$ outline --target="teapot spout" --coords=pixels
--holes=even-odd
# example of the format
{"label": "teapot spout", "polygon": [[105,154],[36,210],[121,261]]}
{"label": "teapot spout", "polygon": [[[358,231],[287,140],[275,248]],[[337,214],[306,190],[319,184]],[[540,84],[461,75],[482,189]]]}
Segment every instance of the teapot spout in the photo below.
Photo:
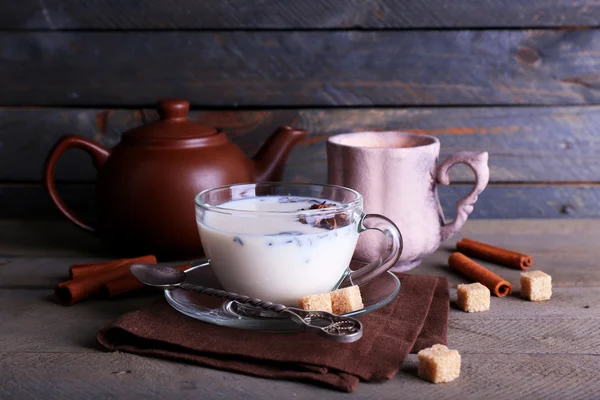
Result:
{"label": "teapot spout", "polygon": [[254,164],[256,182],[277,181],[281,180],[283,176],[285,164],[292,147],[298,143],[303,138],[308,135],[307,131],[293,128],[289,126],[282,126],[277,129],[265,143],[257,153],[252,160]]}

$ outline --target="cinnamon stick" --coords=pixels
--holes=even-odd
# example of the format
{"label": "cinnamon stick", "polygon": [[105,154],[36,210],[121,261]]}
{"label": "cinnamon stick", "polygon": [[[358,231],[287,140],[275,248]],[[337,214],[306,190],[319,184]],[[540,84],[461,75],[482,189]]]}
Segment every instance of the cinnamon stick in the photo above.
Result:
{"label": "cinnamon stick", "polygon": [[129,258],[96,263],[78,264],[72,265],[69,270],[71,280],[78,280],[86,277],[93,276],[104,273],[112,269],[129,268],[133,263],[150,264],[156,264],[157,262],[156,257],[152,255],[148,255],[140,257],[134,258]]}
{"label": "cinnamon stick", "polygon": [[[102,289],[103,292],[107,293],[109,297],[116,297],[141,288],[145,286],[130,273],[123,276],[118,279],[106,283]],[[181,266],[172,267],[174,268],[183,271],[191,268],[191,265],[181,265]]]}
{"label": "cinnamon stick", "polygon": [[[140,263],[141,260],[156,264],[156,258],[153,256],[145,256],[136,258],[115,260],[93,264],[87,264],[87,267],[81,267],[74,270],[81,271],[88,269],[95,272],[92,274],[84,274],[84,276],[61,283],[55,288],[54,293],[57,299],[64,305],[72,305],[84,300],[99,293],[105,285],[109,282],[122,279],[130,275],[129,267],[135,263]],[[74,276],[79,276],[77,271]]]}
{"label": "cinnamon stick", "polygon": [[498,297],[502,297],[506,296],[512,292],[512,284],[469,258],[461,253],[455,252],[450,257],[448,262],[451,269],[461,273],[472,280],[480,283],[488,287],[493,294]]}
{"label": "cinnamon stick", "polygon": [[77,280],[71,280],[61,283],[56,287],[54,292],[57,299],[64,305],[73,305],[99,293],[106,283],[124,276],[128,272],[122,269],[112,269],[104,273],[91,276]]}
{"label": "cinnamon stick", "polygon": [[528,255],[497,247],[470,239],[464,238],[457,243],[457,250],[463,254],[484,260],[518,269],[527,270],[533,265],[533,258]]}

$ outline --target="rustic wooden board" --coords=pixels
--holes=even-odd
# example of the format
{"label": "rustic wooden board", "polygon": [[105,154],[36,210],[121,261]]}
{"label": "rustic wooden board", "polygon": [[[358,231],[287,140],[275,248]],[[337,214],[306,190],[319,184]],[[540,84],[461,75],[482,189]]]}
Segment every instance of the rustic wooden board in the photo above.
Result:
{"label": "rustic wooden board", "polygon": [[[0,266],[7,264],[7,258],[11,259],[19,256],[30,255],[41,257],[77,256],[82,257],[91,255],[97,257],[110,255],[110,248],[94,235],[87,234],[69,223],[50,221],[27,222],[20,219],[0,221]],[[46,265],[42,262],[34,265],[39,265],[41,270]],[[35,275],[44,275],[39,272]]]}
{"label": "rustic wooden board", "polygon": [[[209,126],[217,126],[227,132],[229,137],[249,155],[253,155],[272,132],[280,125],[291,125],[308,130],[311,135],[294,148],[287,163],[286,179],[317,182],[326,179],[326,157],[325,144],[328,137],[335,134],[365,130],[403,130],[437,136],[442,144],[442,158],[459,150],[488,151],[492,182],[541,182],[598,181],[600,176],[600,135],[596,134],[600,122],[600,106],[573,107],[510,107],[442,108],[322,109],[232,111],[192,111],[190,118]],[[39,181],[43,173],[44,163],[52,146],[63,135],[69,133],[81,135],[107,147],[113,147],[119,141],[121,132],[157,119],[157,113],[151,109],[78,109],[56,108],[3,108],[0,114],[0,181]],[[59,181],[94,181],[96,173],[88,156],[79,150],[66,153],[59,163],[56,176]],[[468,167],[457,166],[452,171],[452,179],[457,182],[473,182],[473,173]]]}
{"label": "rustic wooden board", "polygon": [[[262,379],[162,360],[145,358],[123,353],[112,354],[50,353],[46,352],[16,353],[2,352],[0,356],[0,366],[3,371],[0,394],[8,398],[31,399],[77,398],[87,397],[141,399],[172,397],[175,392],[178,399],[229,399],[233,400],[252,399],[313,399],[317,398],[348,399],[348,394],[300,383]],[[416,356],[410,355],[399,374],[390,381],[376,384],[361,383],[351,397],[355,399],[398,399],[398,392],[405,399],[439,398],[452,399],[510,398],[515,399],[546,398],[566,398],[575,400],[596,398],[600,392],[600,382],[597,378],[597,367],[599,360],[597,355],[583,355],[477,354],[462,354],[462,376],[452,383],[435,385],[417,378]]]}
{"label": "rustic wooden board", "polygon": [[[600,307],[595,300],[600,294],[600,288],[555,288],[552,300],[542,303],[530,302],[514,297],[500,299],[493,297],[490,312],[471,314],[452,308],[449,325],[449,343],[464,353],[565,354],[597,354],[600,349],[600,338],[596,333],[600,328]],[[149,305],[160,298],[160,294],[139,296],[117,300],[92,299],[70,307],[65,307],[54,302],[50,289],[21,288],[17,289],[4,289],[0,294],[0,346],[13,352],[42,352],[46,349],[56,353],[84,353],[97,352],[96,332],[122,315]]]}
{"label": "rustic wooden board", "polygon": [[[584,257],[592,251],[593,255],[585,264],[586,268],[593,267],[596,260],[594,251],[598,250],[596,240],[600,233],[600,220],[596,219],[551,220],[545,219],[524,220],[469,220],[460,232],[464,236],[524,252],[536,251],[534,257],[545,255],[561,263],[560,257]],[[89,262],[96,258],[109,256],[107,246],[103,246],[99,239],[80,230],[70,223],[63,221],[36,221],[8,220],[2,219],[0,223],[0,251],[2,262],[6,263],[6,258],[31,257],[39,257],[44,259],[48,257],[86,257]],[[445,264],[448,255],[438,251],[440,258],[432,262],[432,269],[437,264]],[[457,239],[456,235],[443,246],[451,248]],[[583,264],[578,260],[572,264],[578,266]],[[565,247],[558,247],[557,244],[565,243]],[[540,236],[540,232],[544,232],[546,236]],[[526,242],[529,247],[522,247]],[[41,260],[39,265],[46,265]]]}
{"label": "rustic wooden board", "polygon": [[[498,240],[498,236],[490,237],[478,237],[479,240],[509,249],[518,249],[532,255],[535,261],[535,268],[546,272],[553,277],[553,285],[557,287],[577,287],[600,286],[600,275],[596,260],[600,257],[599,253],[584,251],[590,248],[590,245],[578,246],[575,240],[565,240],[573,244],[574,248],[580,251],[566,254],[549,251],[540,244],[534,244],[531,237],[514,235],[514,240],[507,245]],[[427,262],[415,269],[414,273],[432,276],[444,275],[448,276],[450,285],[455,288],[457,284],[472,283],[470,279],[449,269],[448,264],[448,259],[452,251],[455,251],[453,245],[444,244],[440,250],[427,258]],[[508,268],[479,260],[475,260],[479,263],[495,273],[501,276],[512,284],[514,290],[518,293],[520,286],[520,275],[521,271]],[[559,240],[565,241],[564,238],[550,238],[554,243]],[[576,267],[564,267],[567,265],[576,265]]]}
{"label": "rustic wooden board", "polygon": [[[596,354],[600,348],[600,340],[596,333],[600,328],[600,320],[592,318],[593,312],[587,312],[588,318],[584,318],[569,320],[560,320],[544,318],[517,319],[509,320],[502,319],[472,320],[463,320],[459,318],[450,321],[449,330],[449,343],[460,349],[464,349],[468,352],[484,353],[525,354]],[[594,313],[599,313],[597,308]]]}
{"label": "rustic wooden board", "polygon": [[197,106],[381,106],[417,105],[552,104],[557,105],[599,103],[600,30],[554,30],[386,31],[274,31],[80,32],[0,32],[1,105],[149,105],[161,97],[174,96],[188,98]]}
{"label": "rustic wooden board", "polygon": [[[66,273],[66,264],[98,259],[99,255],[89,248],[87,255],[79,250],[91,243],[88,236],[64,223],[0,221],[0,293],[0,397],[26,399],[99,397],[132,398],[150,398],[170,396],[176,392],[179,398],[226,399],[305,398],[347,398],[345,394],[301,383],[261,379],[179,363],[121,353],[105,353],[94,340],[96,330],[122,314],[151,303],[157,296],[148,295],[112,301],[95,299],[68,308],[53,303],[50,288]],[[377,384],[360,384],[352,397],[360,399],[395,399],[401,392],[403,398],[449,398],[454,399],[507,398],[558,398],[581,399],[597,398],[600,393],[600,382],[596,377],[600,354],[598,299],[600,295],[599,269],[593,265],[600,255],[596,240],[600,232],[600,220],[488,220],[468,222],[463,231],[463,235],[532,253],[536,261],[535,267],[552,272],[555,285],[553,298],[549,302],[531,303],[515,297],[493,298],[491,310],[486,313],[468,314],[451,307],[448,345],[459,350],[462,356],[461,377],[450,384],[432,385],[417,378],[416,355],[410,355],[399,374],[388,382]],[[447,258],[447,248],[442,248],[414,272],[449,276],[451,282],[456,278],[444,270],[439,270],[438,260]],[[585,287],[571,287],[572,276],[589,274]],[[30,258],[36,254],[45,254],[45,258]],[[445,246],[451,247],[456,238]],[[555,258],[556,264],[547,266]]]}
{"label": "rustic wooden board", "polygon": [[176,5],[162,1],[124,2],[89,0],[73,2],[54,0],[27,0],[14,4],[6,4],[0,11],[0,29],[168,29],[315,29],[348,28],[411,28],[496,27],[540,27],[574,25],[597,25],[600,13],[598,2],[579,0],[525,0],[513,1],[505,0],[481,2],[469,0],[458,0],[443,4],[430,0],[377,0],[333,2],[326,0],[309,0],[291,3],[274,0],[266,0],[249,2],[244,0],[210,1],[179,0]]}
{"label": "rustic wooden board", "polygon": [[[526,333],[527,330],[536,329],[548,329],[552,327],[539,327],[540,320],[555,321],[559,323],[568,319],[593,320],[600,319],[600,306],[597,301],[600,295],[600,287],[599,282],[595,282],[595,286],[582,288],[576,287],[553,287],[553,298],[546,302],[530,302],[520,298],[518,293],[513,295],[502,298],[492,296],[491,301],[490,311],[482,313],[466,313],[460,310],[455,306],[456,294],[456,289],[450,289],[452,324],[456,324],[457,329],[468,329],[467,325],[470,324],[471,330],[478,329],[476,325],[485,323],[485,320],[493,320],[500,319],[506,322],[514,320],[530,320],[530,326],[523,326],[522,337],[514,337],[514,341],[534,339],[537,333]],[[574,347],[565,351],[569,352],[578,352],[582,350]],[[455,332],[456,339],[467,343],[466,339],[458,339],[460,333]],[[573,270],[578,270],[579,266],[571,264],[569,268]],[[523,351],[527,353],[538,351],[531,348]],[[507,330],[514,327],[507,326],[503,328],[496,328],[502,330]],[[545,347],[544,352],[549,351],[551,347]],[[507,337],[511,337],[511,333],[504,333]],[[599,338],[589,338],[596,342]],[[581,335],[574,335],[581,339]]]}
{"label": "rustic wooden board", "polygon": [[[553,220],[539,219],[535,220],[469,220],[460,233],[443,244],[441,248],[413,272],[425,275],[447,275],[451,286],[468,282],[466,278],[448,270],[447,261],[456,241],[462,236],[532,255],[535,261],[534,268],[544,270],[553,276],[553,285],[557,287],[600,287],[600,270],[597,263],[600,256],[597,239],[600,235],[600,219]],[[74,263],[99,261],[111,257],[111,249],[97,238],[79,229],[67,222],[18,221],[0,220],[0,288],[50,288],[67,275],[68,266]],[[481,261],[486,267],[505,278],[518,288],[520,271]]]}
{"label": "rustic wooden board", "polygon": [[[600,217],[600,184],[574,184],[570,185],[552,184],[490,184],[479,197],[471,218],[581,218]],[[0,184],[0,218],[37,219],[54,219],[61,217],[43,187],[37,184]],[[58,191],[70,207],[93,222],[95,214],[95,190],[92,184],[58,184]],[[472,188],[470,184],[459,184],[438,187],[440,201],[447,217],[452,218],[455,214],[455,205],[457,200],[469,193]],[[302,181],[297,179],[289,179],[293,181]]]}
{"label": "rustic wooden board", "polygon": [[[99,262],[111,258],[111,252],[99,245],[94,249],[87,248],[88,257],[75,260],[65,257],[65,253],[71,255],[81,248],[68,243],[60,247],[55,247],[53,252],[40,247],[37,258],[35,253],[22,257],[23,251],[17,249],[9,250],[2,249],[0,256],[0,288],[49,289],[68,277],[68,267],[73,264],[87,262]],[[513,249],[518,249],[532,255],[535,260],[535,268],[543,270],[552,276],[554,287],[591,287],[600,286],[600,271],[595,260],[600,256],[600,250],[589,250],[594,243],[577,244],[575,240],[567,240],[573,247],[572,253],[559,254],[548,251],[542,247],[543,243],[535,243],[531,237],[516,235],[514,241],[519,243],[506,245],[492,239],[487,242]],[[432,276],[447,275],[451,286],[469,282],[468,278],[449,270],[447,262],[452,246],[451,241],[430,257],[412,273]],[[520,271],[477,260],[483,265],[512,283],[515,291],[519,291],[519,281]],[[547,240],[566,242],[564,238],[551,237]],[[579,304],[590,304],[590,300],[582,297]],[[565,265],[575,264],[577,268],[565,268]],[[58,258],[47,258],[52,256],[61,256]],[[53,235],[61,236],[60,231]],[[193,260],[181,260],[187,262],[193,262]],[[113,252],[112,258],[116,258]]]}
{"label": "rustic wooden board", "polygon": [[[40,256],[33,258],[34,254],[28,254],[27,257],[22,257],[23,250],[16,249],[8,250],[1,248],[0,259],[0,288],[44,289],[49,290],[68,276],[68,267],[74,263],[97,262],[111,258],[110,251],[98,244],[95,249],[87,248],[88,258],[75,260],[63,256],[75,253],[81,248],[69,242],[59,247],[55,246],[53,251],[46,251],[43,247],[36,251]],[[600,286],[600,271],[596,261],[600,256],[600,250],[589,250],[595,243],[578,244],[575,240],[553,237],[547,239],[555,242],[560,240],[571,244],[573,249],[571,253],[558,253],[546,250],[541,243],[535,243],[531,237],[515,235],[514,242],[507,245],[492,239],[487,242],[513,249],[518,249],[532,255],[535,260],[535,268],[543,270],[552,276],[554,287],[593,287]],[[449,270],[447,261],[453,246],[451,240],[436,253],[428,257],[426,262],[413,271],[413,273],[432,276],[447,275],[451,286],[463,283],[470,283],[468,278]],[[512,283],[514,290],[518,292],[520,271],[477,260],[484,266]],[[581,297],[578,304],[589,305],[591,300]],[[576,265],[576,268],[566,268],[565,265]],[[52,255],[61,256],[60,258],[47,258]],[[60,231],[53,235],[61,236]],[[181,260],[187,262],[192,260]]]}

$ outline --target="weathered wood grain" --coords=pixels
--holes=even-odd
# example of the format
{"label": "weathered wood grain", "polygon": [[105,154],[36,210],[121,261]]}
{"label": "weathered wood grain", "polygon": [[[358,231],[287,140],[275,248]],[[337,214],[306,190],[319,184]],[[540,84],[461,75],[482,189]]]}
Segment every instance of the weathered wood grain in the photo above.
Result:
{"label": "weathered wood grain", "polygon": [[53,0],[27,0],[17,3],[7,3],[0,10],[0,29],[44,29],[48,30],[67,29],[290,29],[386,28],[524,27],[541,27],[575,25],[586,25],[597,26],[600,15],[599,4],[593,1],[573,0],[485,1],[460,0],[441,4],[435,1],[409,0],[356,0],[346,1],[308,0],[294,3],[271,0],[254,1],[234,0],[221,1],[217,0],[179,0],[176,5],[161,1],[129,1],[125,2],[89,0],[72,2]]}
{"label": "weathered wood grain", "polygon": [[[72,242],[57,246],[51,252],[41,248],[35,252],[16,248],[10,250],[0,246],[0,288],[50,289],[68,276],[68,267],[72,264],[88,262],[97,262],[115,257],[114,253],[98,244],[95,252],[88,250],[89,257],[82,257],[78,246]],[[600,271],[596,261],[600,256],[600,250],[595,249],[591,239],[578,244],[576,240],[566,240],[562,237],[551,236],[547,239],[554,243],[560,240],[570,245],[567,250],[550,252],[546,250],[543,243],[536,243],[531,237],[516,235],[514,241],[508,244],[486,238],[487,242],[508,248],[520,250],[532,255],[535,260],[535,268],[543,270],[553,276],[553,287],[600,287]],[[437,252],[427,258],[425,262],[411,273],[434,276],[447,275],[451,286],[463,283],[470,283],[469,279],[450,270],[447,261],[453,246],[451,240]],[[518,292],[520,271],[477,260],[483,265],[512,283],[514,290]],[[62,229],[54,233],[58,237],[63,236]],[[581,298],[582,304],[590,304],[590,300]],[[78,259],[66,258],[66,256],[78,255]],[[576,267],[565,267],[565,265],[576,265]]]}
{"label": "weathered wood grain", "polygon": [[[599,390],[593,377],[595,365],[600,361],[598,355],[577,356],[555,355],[495,354],[469,354],[461,349],[461,377],[452,383],[423,386],[419,385],[419,391],[409,392],[407,398],[478,399],[484,398],[497,399],[503,398],[526,399],[542,397],[556,399],[566,398],[573,399],[585,399],[597,397]],[[408,377],[402,376],[400,382],[395,381],[398,391],[404,394],[420,383],[415,375],[417,369],[416,356],[411,355],[402,368],[402,372],[413,373]]]}
{"label": "weathered wood grain", "polygon": [[[0,307],[0,397],[26,399],[63,398],[165,398],[177,393],[178,398],[226,399],[305,398],[346,398],[345,394],[295,382],[266,380],[174,362],[120,353],[104,353],[95,342],[95,331],[123,313],[148,305],[159,295],[148,295],[111,301],[95,299],[68,308],[52,302],[51,286],[67,272],[67,263],[98,260],[100,255],[89,248],[87,253],[81,252],[90,237],[65,223],[0,221]],[[590,399],[600,396],[600,382],[597,378],[600,349],[600,341],[597,333],[600,328],[598,268],[593,265],[600,255],[597,240],[600,230],[600,220],[489,220],[468,222],[462,231],[463,235],[533,254],[536,262],[534,268],[551,271],[555,285],[553,298],[549,302],[531,303],[514,296],[492,299],[492,308],[488,313],[468,314],[451,307],[448,345],[459,350],[462,356],[461,377],[450,384],[432,385],[416,377],[416,355],[410,355],[399,374],[388,382],[377,384],[360,384],[352,396],[359,399],[395,399],[401,392],[403,398],[439,398],[458,399],[503,398],[549,398]],[[413,272],[449,276],[452,283],[456,278],[437,264],[446,259],[455,237]],[[573,277],[589,275],[587,281],[575,282]],[[519,272],[496,266],[496,271]],[[573,283],[587,287],[568,287]]]}
{"label": "weathered wood grain", "polygon": [[[535,259],[534,267],[552,274],[554,287],[600,287],[600,270],[597,263],[600,256],[597,239],[600,235],[600,219],[540,220],[469,220],[458,235],[450,239],[413,272],[425,275],[447,275],[451,286],[468,282],[467,278],[448,270],[447,261],[456,241],[463,237],[468,237],[498,246],[529,254]],[[0,288],[52,288],[61,278],[66,276],[69,264],[75,263],[92,262],[114,257],[109,248],[98,239],[66,222],[18,221],[0,220]],[[480,263],[511,282],[517,291],[520,271],[485,262]]]}
{"label": "weathered wood grain", "polygon": [[[102,245],[98,242],[97,251],[87,249],[87,257],[68,250],[77,250],[81,246],[65,245],[57,249],[54,253],[50,252],[36,257],[24,257],[23,255],[7,254],[0,255],[0,289],[51,290],[59,283],[69,278],[69,267],[74,264],[80,264],[107,261],[115,258],[111,253],[102,251]],[[161,262],[162,266],[183,265],[183,262]],[[195,260],[184,260],[190,264],[195,265]],[[85,232],[78,232],[78,236],[85,235]],[[62,230],[58,230],[57,235],[61,235]],[[88,240],[80,240],[85,243]]]}
{"label": "weathered wood grain", "polygon": [[[518,225],[526,229],[531,226],[538,226],[538,231],[531,233],[521,233],[518,227],[507,228],[513,220],[475,220],[469,221],[459,236],[454,237],[443,244],[439,251],[430,256],[414,273],[426,275],[447,275],[451,286],[469,282],[466,277],[449,270],[447,261],[456,241],[461,237],[468,237],[499,246],[532,255],[535,261],[535,268],[543,270],[552,275],[554,287],[593,286],[600,286],[600,270],[596,262],[600,255],[600,249],[596,248],[598,231],[593,228],[599,224],[597,220],[568,220],[566,226],[570,227],[572,222],[581,222],[582,231],[567,230],[568,234],[549,234],[542,238],[537,235],[562,226],[555,220],[550,224],[546,224],[547,220],[524,220]],[[66,277],[69,264],[99,261],[116,257],[109,247],[87,233],[81,232],[65,222],[25,222],[19,223],[5,221],[0,227],[9,229],[11,234],[4,238],[0,250],[0,288],[26,287],[37,288],[52,288],[58,281],[59,277]],[[520,271],[493,264],[488,262],[478,261],[483,265],[508,280],[518,291]],[[486,227],[510,229],[511,234],[508,238],[497,233],[493,234],[483,233]],[[76,261],[65,257],[78,257]],[[574,264],[576,268],[566,267]],[[559,248],[555,243],[562,243]]]}
{"label": "weathered wood grain", "polygon": [[16,353],[27,352],[50,352],[54,353],[75,352],[97,352],[99,347],[96,343],[96,333],[100,329],[122,315],[148,305],[157,300],[157,295],[144,295],[117,301],[97,299],[91,300],[72,307],[65,307],[55,302],[51,289],[3,289],[0,293],[0,298],[3,302],[0,306],[0,319],[2,323],[0,330],[0,345],[3,350]]}
{"label": "weathered wood grain", "polygon": [[[490,155],[491,182],[541,182],[598,181],[600,176],[600,135],[596,134],[600,122],[600,106],[573,107],[420,108],[259,110],[253,111],[193,111],[189,117],[207,126],[217,126],[227,132],[229,137],[249,155],[253,155],[270,134],[280,125],[291,125],[308,130],[311,136],[294,148],[287,163],[286,179],[320,182],[326,179],[326,157],[325,144],[328,137],[335,134],[365,130],[402,130],[434,135],[440,139],[442,146],[442,158],[459,150],[488,151]],[[82,135],[107,147],[113,147],[119,140],[122,132],[156,119],[158,114],[152,109],[3,108],[0,112],[0,181],[38,181],[42,177],[45,159],[53,144],[63,135],[70,133]],[[64,154],[57,167],[57,180],[62,181],[94,181],[96,173],[88,156],[79,150]],[[453,180],[459,182],[473,182],[473,173],[468,167],[458,166],[452,170]]]}
{"label": "weathered wood grain", "polygon": [[264,31],[84,32],[0,32],[0,105],[148,105],[163,97],[188,97],[196,106],[354,106],[529,104],[586,104],[599,102],[600,30],[555,30],[385,31]]}
{"label": "weathered wood grain", "polygon": [[[45,252],[42,247],[31,255],[21,249],[7,250],[3,248],[0,257],[0,289],[16,288],[31,289],[51,289],[58,283],[68,277],[68,267],[73,264],[88,262],[98,262],[116,257],[114,254],[98,245],[96,252],[88,251],[89,257],[82,257],[80,251],[77,259],[67,258],[65,254],[72,257],[80,247],[68,243],[54,249],[54,252]],[[553,276],[553,287],[600,287],[600,271],[596,261],[600,255],[600,250],[593,249],[593,244],[587,243],[577,245],[575,240],[567,241],[574,249],[557,252],[548,252],[529,237],[517,235],[515,239],[519,244],[504,245],[495,240],[488,240],[487,242],[513,249],[519,249],[532,255],[535,260],[535,268],[543,270]],[[463,283],[470,283],[469,279],[459,274],[450,271],[447,262],[452,246],[448,242],[438,252],[428,257],[424,263],[411,273],[434,276],[447,275],[451,286]],[[513,284],[514,291],[518,292],[520,271],[510,269],[489,263],[481,262],[487,268],[500,275]],[[590,305],[590,299],[580,298],[582,304]],[[549,237],[554,242],[565,239],[554,237]],[[576,265],[576,268],[568,267],[564,265]],[[60,230],[56,236],[62,236]]]}
{"label": "weathered wood grain", "polygon": [[[595,300],[600,294],[600,287],[590,288],[555,288],[552,300],[542,303],[533,303],[515,297],[493,298],[489,313],[471,314],[452,308],[449,325],[449,342],[456,348],[467,353],[520,354],[600,354],[600,337],[595,334],[600,328],[600,307]],[[99,347],[95,342],[96,332],[122,315],[149,305],[160,298],[162,294],[142,295],[116,300],[91,299],[71,307],[61,306],[53,300],[51,288],[45,289],[22,288],[18,289],[3,289],[0,293],[0,345],[4,352],[19,353],[42,352],[63,353],[88,353],[97,352]]]}
{"label": "weathered wood grain", "polygon": [[[449,328],[449,343],[456,347],[471,352],[499,354],[600,354],[600,339],[596,333],[600,328],[600,320],[592,318],[592,312],[588,312],[589,318],[583,318],[575,320],[563,320],[540,318],[506,320],[501,318],[496,319],[468,320],[455,319],[450,321]],[[597,308],[596,314],[600,313]]]}
{"label": "weathered wood grain", "polygon": [[[253,399],[280,399],[284,398],[305,399],[325,398],[330,399],[348,399],[347,394],[300,383],[262,379],[157,359],[150,359],[122,353],[104,354],[0,353],[0,366],[3,372],[0,394],[7,398],[32,399],[69,398],[113,398],[146,399],[170,398],[175,392],[178,399],[228,399],[232,400]],[[435,385],[419,379],[416,372],[416,356],[410,355],[399,374],[390,381],[376,384],[360,384],[351,397],[355,399],[396,399],[401,392],[404,399],[442,398],[451,400],[488,398],[492,399],[509,397],[515,399],[547,398],[552,399],[566,398],[575,400],[596,398],[600,392],[600,382],[597,378],[597,365],[600,361],[598,355],[553,355],[495,354],[492,358],[487,354],[463,354],[461,378],[449,384]]]}
{"label": "weathered wood grain", "polygon": [[[75,256],[83,257],[92,255],[98,257],[110,255],[110,248],[98,238],[90,234],[85,234],[78,228],[70,224],[47,221],[27,222],[21,219],[0,220],[0,254],[2,259],[1,263],[6,263],[5,258],[17,257],[30,254],[39,257],[46,257]],[[35,263],[42,269],[45,264]],[[44,275],[40,272],[36,272],[37,276]]]}
{"label": "weathered wood grain", "polygon": [[[551,236],[547,240],[552,243],[563,240],[573,246],[573,250],[566,246],[560,250],[547,251],[548,243],[536,243],[532,237],[515,234],[514,239],[507,243],[498,240],[498,236],[490,237],[479,235],[473,235],[479,240],[502,247],[510,249],[518,249],[533,256],[535,261],[535,268],[546,272],[553,277],[553,286],[558,287],[579,287],[600,286],[600,274],[597,261],[600,255],[597,251],[588,251],[594,244],[578,244],[576,240],[565,240],[561,238]],[[449,284],[453,287],[460,284],[473,282],[463,275],[450,270],[448,266],[448,259],[454,248],[452,240],[442,246],[437,252],[426,258],[428,260],[411,273],[433,276],[446,275],[449,279]],[[514,291],[518,292],[520,287],[520,271],[479,260],[475,260],[479,263],[495,273],[501,276],[512,284]],[[463,233],[463,235],[469,237],[474,236]],[[577,267],[567,267],[575,264]]]}
{"label": "weathered wood grain", "polygon": [[[513,333],[504,332],[500,335],[508,339],[516,341],[527,338],[535,338],[536,333],[534,329],[552,329],[552,322],[558,323],[567,319],[596,320],[600,319],[600,305],[597,300],[600,295],[600,285],[597,281],[594,287],[553,287],[553,297],[547,302],[532,302],[522,299],[519,294],[518,284],[516,287],[516,292],[512,295],[502,298],[492,296],[491,301],[490,311],[481,313],[467,313],[460,310],[456,307],[456,289],[450,289],[452,324],[456,324],[457,329],[469,329],[468,324],[473,331],[479,323],[483,323],[487,320],[493,320],[500,319],[506,322],[513,320],[529,321],[522,324],[521,336],[513,334],[515,330],[512,326]],[[567,268],[571,270],[580,270],[579,265],[570,264]],[[566,352],[581,351],[576,345]],[[540,327],[540,321],[545,320],[548,326]],[[510,330],[508,326],[496,328],[505,331]],[[544,353],[553,348],[544,347]],[[532,349],[526,349],[525,352],[537,352]],[[589,338],[597,342],[599,338]],[[561,352],[557,347],[553,352]],[[535,332],[530,335],[527,330]],[[460,332],[452,334],[458,336]],[[459,339],[466,343],[465,339]]]}
{"label": "weathered wood grain", "polygon": [[[549,185],[542,184],[536,185],[525,184],[519,185],[491,184],[479,197],[472,215],[476,218],[583,218],[600,216],[600,210],[598,206],[600,186],[595,184]],[[470,185],[454,185],[452,186],[438,186],[440,201],[447,217],[451,219],[455,214],[455,204],[457,199],[467,195],[472,189]]]}
{"label": "weathered wood grain", "polygon": [[[594,251],[598,251],[596,239],[600,234],[600,219],[578,219],[566,220],[532,219],[526,220],[469,220],[461,231],[461,235],[519,251],[528,252],[535,250],[534,257],[546,255],[560,263],[560,257],[571,257],[579,255],[583,260],[590,251],[594,255],[585,262],[586,268],[593,266],[596,260]],[[85,258],[90,262],[96,257],[109,257],[106,246],[97,238],[82,231],[66,221],[30,221],[1,219],[0,224],[0,253],[4,263],[6,258],[31,257]],[[433,267],[446,263],[448,255],[441,252],[436,253],[440,258],[431,263]],[[450,249],[459,238],[455,236],[442,246]],[[578,260],[573,265],[579,266],[584,264]],[[565,244],[564,248],[556,244]],[[438,271],[438,276],[443,271]]]}
{"label": "weathered wood grain", "polygon": [[[574,184],[570,185],[552,184],[513,184],[512,185],[500,184],[490,184],[479,197],[471,218],[593,218],[600,217],[600,184]],[[0,184],[0,218],[8,218],[28,220],[62,218],[47,194],[45,188],[38,184]],[[87,219],[93,222],[95,217],[95,187],[91,184],[58,184],[58,191],[70,207]],[[473,187],[469,184],[458,184],[449,186],[438,186],[440,201],[448,219],[452,219],[455,214],[455,204],[458,199],[468,194]],[[293,177],[290,181],[302,182],[302,180]]]}

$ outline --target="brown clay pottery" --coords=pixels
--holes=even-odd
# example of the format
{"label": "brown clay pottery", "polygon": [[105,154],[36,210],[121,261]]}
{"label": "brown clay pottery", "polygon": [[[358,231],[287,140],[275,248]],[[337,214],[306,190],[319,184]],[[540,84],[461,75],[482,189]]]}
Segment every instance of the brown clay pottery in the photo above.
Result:
{"label": "brown clay pottery", "polygon": [[[201,125],[186,118],[190,104],[183,100],[164,100],[157,103],[161,120],[124,132],[120,143],[110,150],[83,137],[70,135],[62,138],[52,150],[46,163],[45,184],[51,198],[60,211],[73,223],[88,231],[95,232],[132,251],[153,253],[164,259],[179,259],[202,256],[203,252],[195,220],[194,195],[205,189],[227,184],[253,182],[277,181],[282,178],[285,162],[292,147],[308,133],[291,127],[279,127],[251,160],[219,130]],[[98,226],[89,225],[67,207],[57,192],[54,181],[54,171],[57,160],[67,150],[72,148],[82,149],[90,154],[98,171],[98,177],[96,186],[98,205]]]}

